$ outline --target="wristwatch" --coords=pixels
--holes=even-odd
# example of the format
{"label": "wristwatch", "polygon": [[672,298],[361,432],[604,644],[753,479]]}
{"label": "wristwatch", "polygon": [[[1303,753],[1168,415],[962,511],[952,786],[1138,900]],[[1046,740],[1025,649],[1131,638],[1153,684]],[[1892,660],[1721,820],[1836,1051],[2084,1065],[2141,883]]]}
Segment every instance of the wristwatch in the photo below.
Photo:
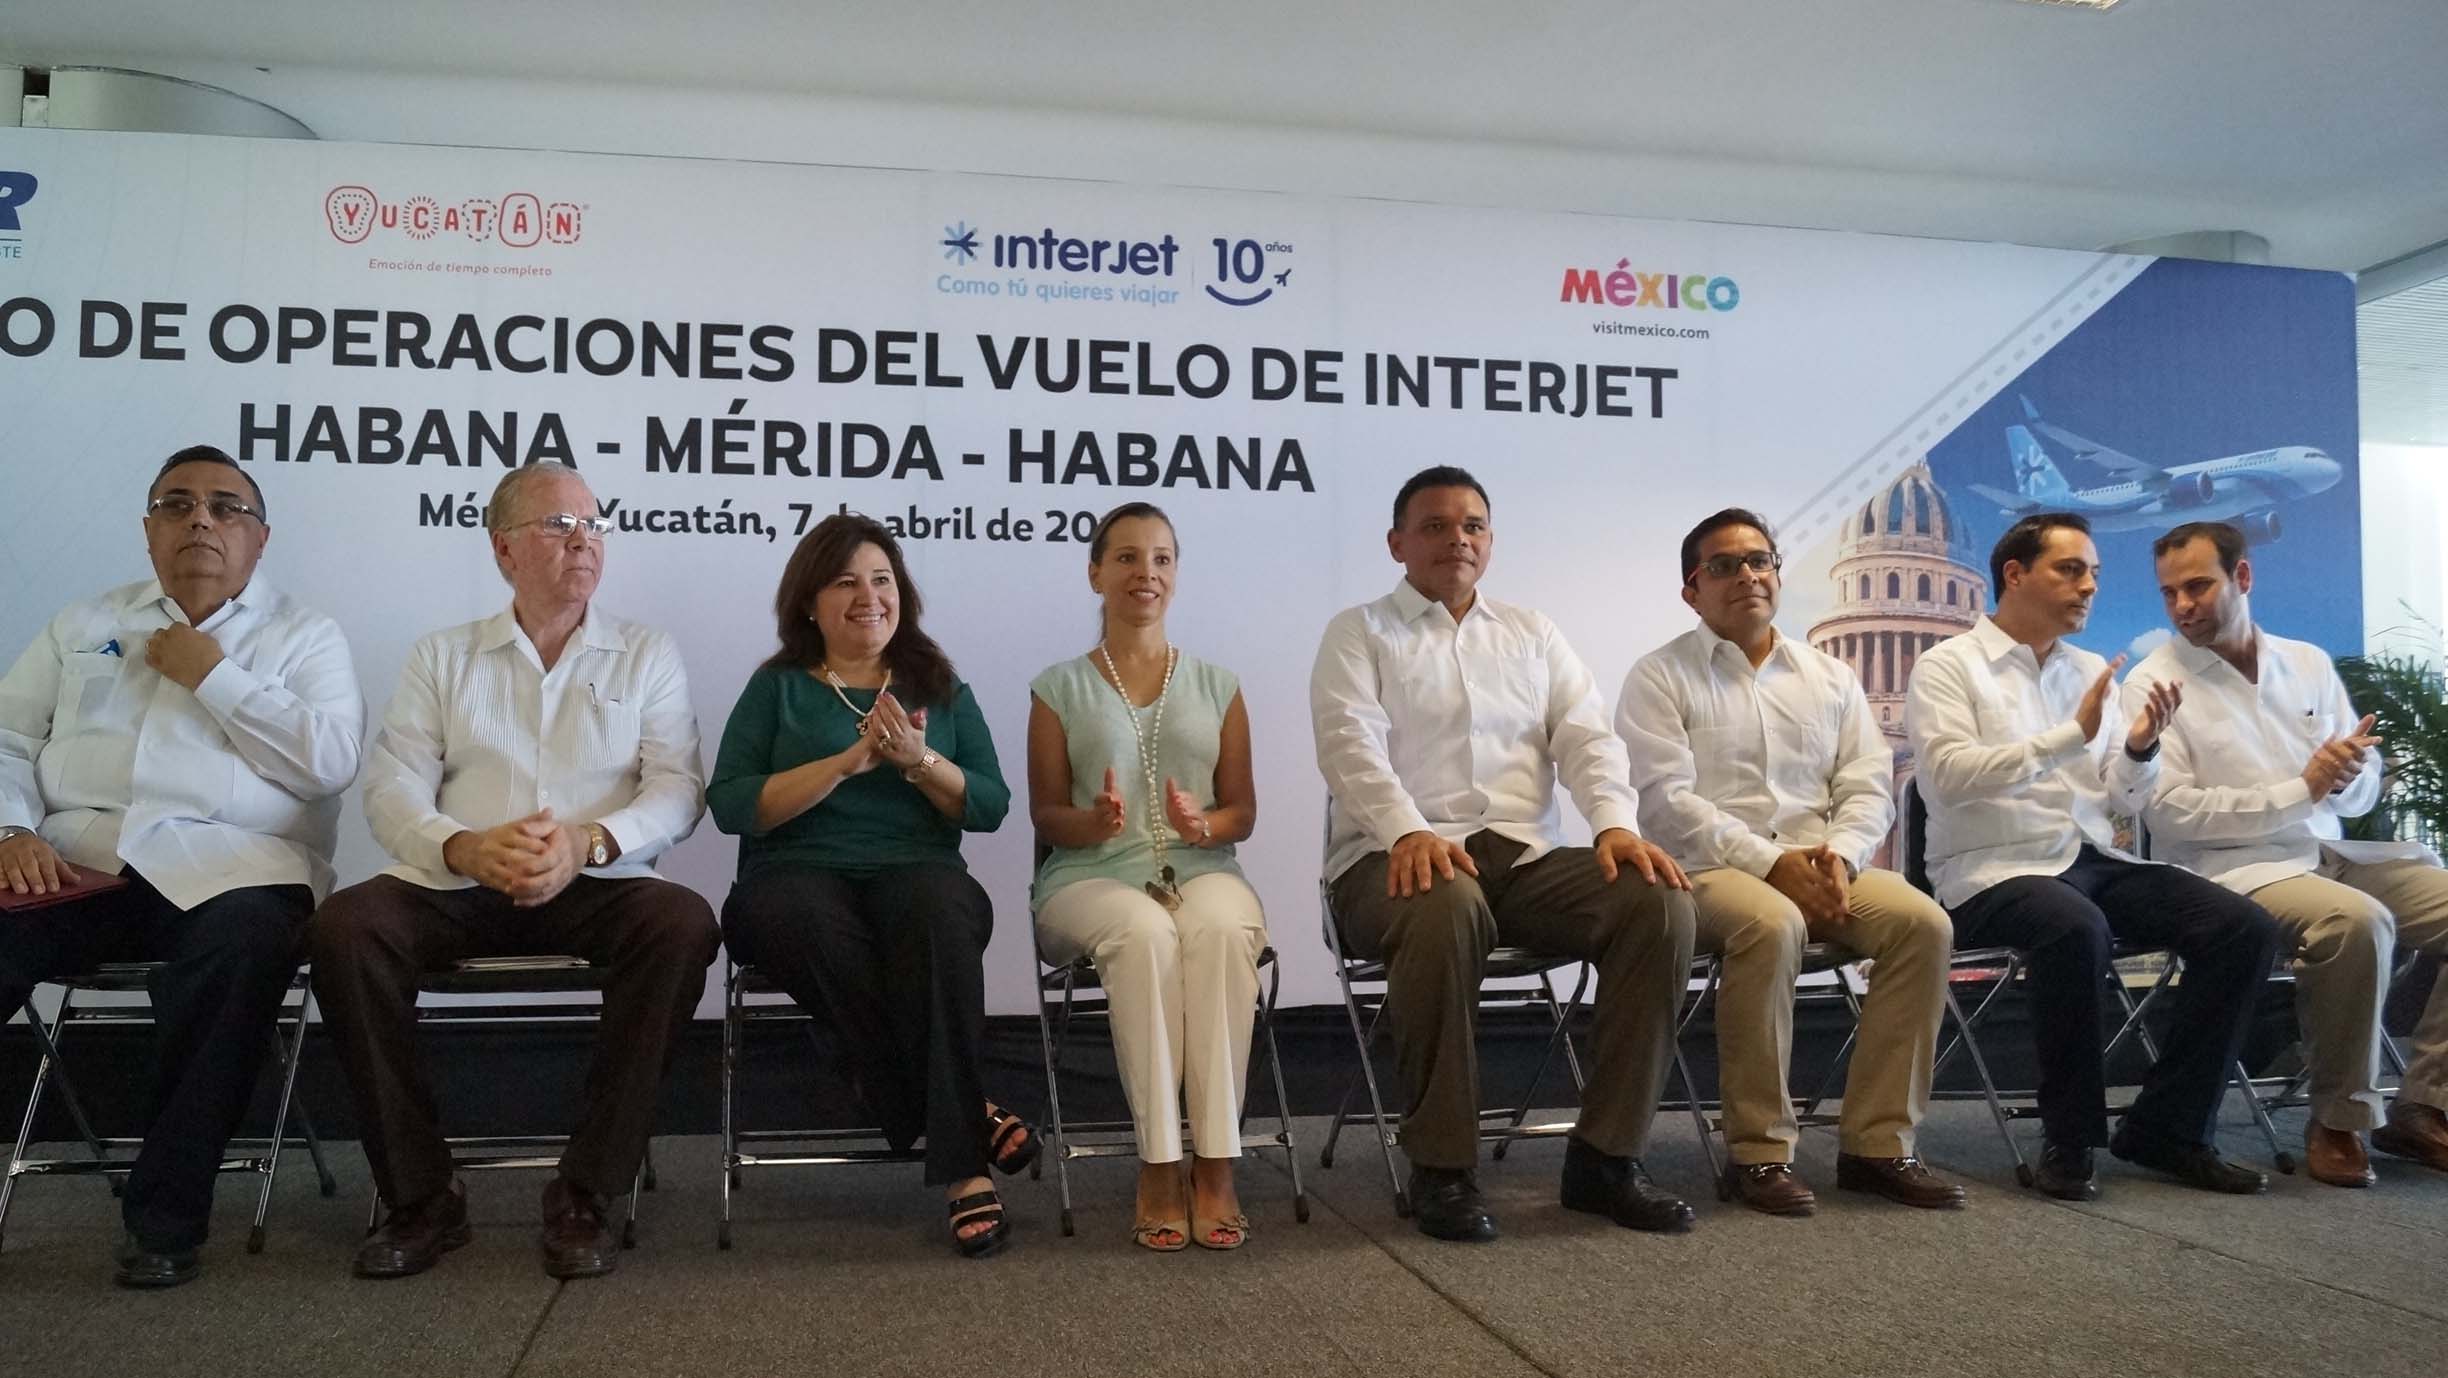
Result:
{"label": "wristwatch", "polygon": [[609,863],[609,840],[607,831],[598,824],[590,823],[586,825],[588,838],[588,865],[599,869]]}
{"label": "wristwatch", "polygon": [[940,755],[929,747],[923,753],[920,759],[902,772],[904,780],[914,785],[920,782],[933,767],[941,761]]}
{"label": "wristwatch", "polygon": [[34,835],[34,829],[16,825],[0,826],[0,843],[20,835]]}

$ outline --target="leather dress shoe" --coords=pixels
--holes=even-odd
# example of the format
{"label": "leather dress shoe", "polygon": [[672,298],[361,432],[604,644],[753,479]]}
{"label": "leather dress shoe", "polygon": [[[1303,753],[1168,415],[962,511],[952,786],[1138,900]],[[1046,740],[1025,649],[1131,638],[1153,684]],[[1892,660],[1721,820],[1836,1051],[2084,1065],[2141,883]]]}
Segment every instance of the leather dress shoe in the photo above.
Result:
{"label": "leather dress shoe", "polygon": [[2266,1189],[2267,1179],[2260,1171],[2225,1161],[2210,1144],[2182,1144],[2134,1132],[2122,1125],[2111,1138],[2110,1152],[2119,1159],[2168,1174],[2189,1185],[2205,1190],[2229,1194],[2254,1194]]}
{"label": "leather dress shoe", "polygon": [[1605,1154],[1576,1139],[1569,1139],[1561,1184],[1561,1203],[1568,1209],[1607,1216],[1619,1226],[1655,1232],[1679,1232],[1690,1228],[1696,1215],[1684,1200],[1654,1184],[1638,1159]]}
{"label": "leather dress shoe", "polygon": [[1927,1209],[1948,1209],[1963,1206],[1967,1197],[1964,1189],[1935,1175],[1915,1156],[1884,1158],[1839,1153],[1837,1160],[1837,1182],[1838,1188],[1868,1192],[1905,1205]]}
{"label": "leather dress shoe", "polygon": [[376,1279],[407,1277],[429,1269],[447,1252],[468,1244],[473,1236],[467,1217],[464,1186],[454,1179],[446,1189],[422,1200],[393,1210],[381,1227],[361,1244],[354,1261],[354,1272],[357,1277]]}
{"label": "leather dress shoe", "polygon": [[2439,1171],[2448,1171],[2448,1117],[2439,1108],[2399,1100],[2390,1107],[2386,1123],[2372,1132],[2371,1145],[2393,1156],[2410,1160]]}
{"label": "leather dress shoe", "polygon": [[1755,1210],[1772,1215],[1805,1216],[1815,1212],[1816,1195],[1787,1162],[1757,1164],[1731,1164],[1725,1172],[1730,1196]]}
{"label": "leather dress shoe", "polygon": [[2045,1143],[2032,1177],[2031,1186],[2047,1196],[2067,1201],[2087,1201],[2096,1199],[2099,1194],[2091,1148]]}
{"label": "leather dress shoe", "polygon": [[1431,1237],[1454,1242],[1487,1242],[1498,1238],[1497,1225],[1487,1210],[1472,1171],[1412,1166],[1407,1187],[1418,1229]]}
{"label": "leather dress shoe", "polygon": [[2365,1188],[2374,1185],[2376,1178],[2360,1135],[2352,1131],[2339,1130],[2312,1120],[2306,1126],[2304,1163],[2306,1172],[2313,1180],[2329,1185],[2352,1188]]}
{"label": "leather dress shoe", "polygon": [[201,1268],[197,1250],[159,1251],[145,1248],[131,1232],[124,1235],[114,1252],[115,1264],[114,1279],[120,1286],[141,1289],[169,1288],[193,1281],[200,1276]]}
{"label": "leather dress shoe", "polygon": [[605,1201],[556,1174],[543,1190],[541,1246],[546,1274],[559,1280],[604,1275],[615,1270],[619,1247],[605,1219]]}

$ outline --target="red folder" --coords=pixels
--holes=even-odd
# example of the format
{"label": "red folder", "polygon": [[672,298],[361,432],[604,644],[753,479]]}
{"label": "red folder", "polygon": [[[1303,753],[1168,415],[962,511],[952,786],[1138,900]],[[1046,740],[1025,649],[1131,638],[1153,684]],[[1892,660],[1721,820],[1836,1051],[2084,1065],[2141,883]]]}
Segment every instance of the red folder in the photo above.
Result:
{"label": "red folder", "polygon": [[0,914],[39,909],[125,888],[129,882],[123,877],[88,867],[75,867],[76,879],[51,892],[19,894],[0,881]]}

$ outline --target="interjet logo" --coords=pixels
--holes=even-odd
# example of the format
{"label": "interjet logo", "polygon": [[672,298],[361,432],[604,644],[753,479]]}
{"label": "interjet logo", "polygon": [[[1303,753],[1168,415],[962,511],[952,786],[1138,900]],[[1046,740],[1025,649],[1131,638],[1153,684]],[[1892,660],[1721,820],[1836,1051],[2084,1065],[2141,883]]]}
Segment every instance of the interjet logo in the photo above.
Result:
{"label": "interjet logo", "polygon": [[20,208],[33,199],[39,184],[35,176],[28,172],[0,170],[0,232],[15,233],[21,230]]}
{"label": "interjet logo", "polygon": [[939,244],[946,261],[962,266],[973,265],[983,255],[992,268],[1043,271],[1128,278],[1173,277],[1181,244],[1169,232],[1155,238],[1069,236],[1048,225],[1034,232],[989,234],[963,220],[944,227]]}
{"label": "interjet logo", "polygon": [[462,236],[479,243],[496,242],[516,249],[543,244],[573,245],[582,237],[585,206],[564,202],[545,203],[532,192],[512,192],[498,199],[471,198],[447,204],[430,195],[418,194],[399,200],[386,200],[364,185],[335,186],[327,195],[324,210],[328,230],[341,244],[365,243],[378,229],[422,242],[443,235]]}

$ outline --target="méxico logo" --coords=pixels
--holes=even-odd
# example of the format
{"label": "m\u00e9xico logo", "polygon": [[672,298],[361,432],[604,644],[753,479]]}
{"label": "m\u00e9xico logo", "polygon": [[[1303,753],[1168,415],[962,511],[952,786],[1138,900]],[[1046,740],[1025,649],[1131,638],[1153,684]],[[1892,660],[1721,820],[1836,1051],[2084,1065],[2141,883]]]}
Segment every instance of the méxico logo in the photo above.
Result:
{"label": "m\u00e9xico logo", "polygon": [[366,186],[353,184],[334,187],[327,195],[324,208],[327,227],[338,242],[354,245],[367,242],[378,230],[421,242],[445,235],[520,249],[543,243],[570,245],[582,238],[584,206],[566,202],[545,203],[532,192],[512,192],[496,200],[478,197],[447,203],[425,193],[388,201]]}
{"label": "m\u00e9xico logo", "polygon": [[1735,309],[1742,299],[1739,287],[1733,278],[1705,273],[1650,272],[1634,270],[1628,258],[1620,259],[1611,270],[1566,267],[1563,271],[1559,302],[1615,307],[1726,312]]}

